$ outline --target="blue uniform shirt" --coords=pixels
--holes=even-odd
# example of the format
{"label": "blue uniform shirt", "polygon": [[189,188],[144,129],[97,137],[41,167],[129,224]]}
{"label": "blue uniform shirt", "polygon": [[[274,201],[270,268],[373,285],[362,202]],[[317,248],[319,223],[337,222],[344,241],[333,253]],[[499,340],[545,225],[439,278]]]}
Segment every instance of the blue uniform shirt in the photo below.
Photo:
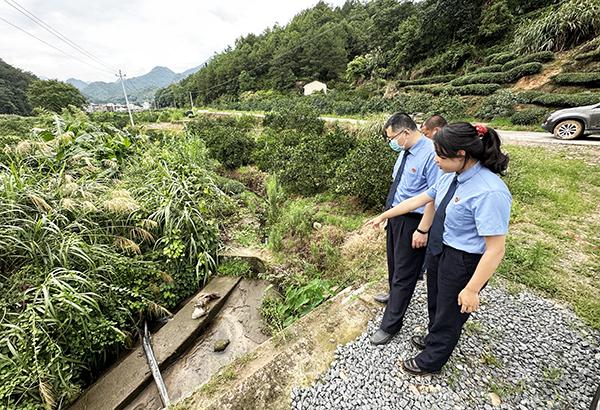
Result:
{"label": "blue uniform shirt", "polygon": [[[508,228],[512,198],[507,187],[499,176],[477,162],[474,166],[458,175],[458,184],[454,196],[450,201],[446,209],[446,217],[444,222],[443,243],[456,249],[470,253],[483,254],[486,249],[484,236],[504,235],[508,233]],[[444,197],[456,173],[450,173],[442,176],[434,187],[427,190],[427,195],[435,200],[436,210]]]}
{"label": "blue uniform shirt", "polygon": [[[438,179],[443,174],[437,165],[434,160],[435,155],[433,141],[423,136],[409,150],[410,152],[406,160],[405,167],[396,191],[392,205],[395,206],[405,200],[424,192],[430,187],[434,186]],[[399,155],[394,167],[393,178],[396,176],[404,154],[403,152]],[[425,206],[415,210],[416,213],[423,213]]]}

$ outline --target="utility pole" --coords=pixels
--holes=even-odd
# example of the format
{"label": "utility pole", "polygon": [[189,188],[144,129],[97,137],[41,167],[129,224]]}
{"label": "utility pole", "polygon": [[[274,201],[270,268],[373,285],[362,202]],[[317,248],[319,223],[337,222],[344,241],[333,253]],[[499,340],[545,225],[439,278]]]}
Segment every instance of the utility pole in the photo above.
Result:
{"label": "utility pole", "polygon": [[114,74],[118,77],[120,77],[127,106],[127,108],[131,122],[132,127],[135,127],[134,122],[129,105],[128,99],[127,96],[124,85],[123,78],[126,75],[122,74],[121,75],[121,70],[119,70],[119,74]]}
{"label": "utility pole", "polygon": [[194,111],[194,107],[193,103],[192,94],[193,93],[189,92],[190,97],[191,105],[192,114],[195,115]]}

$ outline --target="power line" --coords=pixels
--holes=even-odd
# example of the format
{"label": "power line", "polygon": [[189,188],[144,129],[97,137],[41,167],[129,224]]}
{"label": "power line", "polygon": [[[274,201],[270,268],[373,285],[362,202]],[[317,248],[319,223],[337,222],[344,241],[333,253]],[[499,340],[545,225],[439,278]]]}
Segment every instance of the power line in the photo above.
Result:
{"label": "power line", "polygon": [[117,71],[117,69],[104,62],[83,48],[78,45],[43,21],[22,6],[18,4],[15,0],[11,0],[13,4],[7,0],[5,0],[6,3],[25,16],[43,28],[47,31],[76,50],[80,52],[98,63],[111,70]]}
{"label": "power line", "polygon": [[0,20],[4,21],[6,23],[30,36],[52,48],[76,60],[93,68],[109,73],[113,74],[113,72],[92,65],[66,52],[52,45],[41,39],[21,28],[13,24],[1,17],[0,16]]}

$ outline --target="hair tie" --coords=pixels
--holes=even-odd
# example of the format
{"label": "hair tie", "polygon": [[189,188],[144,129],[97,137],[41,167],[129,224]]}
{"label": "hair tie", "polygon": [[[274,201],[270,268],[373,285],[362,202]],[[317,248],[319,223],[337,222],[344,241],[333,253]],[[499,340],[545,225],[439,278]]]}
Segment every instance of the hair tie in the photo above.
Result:
{"label": "hair tie", "polygon": [[486,127],[482,125],[476,125],[475,127],[480,139],[483,138],[483,137],[488,131]]}

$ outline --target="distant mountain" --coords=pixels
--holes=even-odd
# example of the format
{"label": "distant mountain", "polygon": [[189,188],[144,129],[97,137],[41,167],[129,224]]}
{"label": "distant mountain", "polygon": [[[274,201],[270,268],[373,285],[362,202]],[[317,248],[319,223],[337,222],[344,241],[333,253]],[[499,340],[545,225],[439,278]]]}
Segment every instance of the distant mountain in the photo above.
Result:
{"label": "distant mountain", "polygon": [[81,90],[80,91],[86,87],[91,83],[80,80],[72,78],[70,78],[66,80],[66,84],[67,83],[74,85],[77,89]]}
{"label": "distant mountain", "polygon": [[[128,78],[124,78],[124,82],[129,102],[136,103],[153,100],[156,90],[177,82],[198,71],[209,62],[212,57],[197,67],[189,69],[182,73],[178,74],[166,67],[156,66],[148,73],[138,77]],[[113,83],[101,82],[96,82],[86,83],[80,80],[70,78],[67,82],[75,85],[90,102],[102,103],[104,102],[125,103],[125,98],[123,94],[123,90],[119,79]]]}

